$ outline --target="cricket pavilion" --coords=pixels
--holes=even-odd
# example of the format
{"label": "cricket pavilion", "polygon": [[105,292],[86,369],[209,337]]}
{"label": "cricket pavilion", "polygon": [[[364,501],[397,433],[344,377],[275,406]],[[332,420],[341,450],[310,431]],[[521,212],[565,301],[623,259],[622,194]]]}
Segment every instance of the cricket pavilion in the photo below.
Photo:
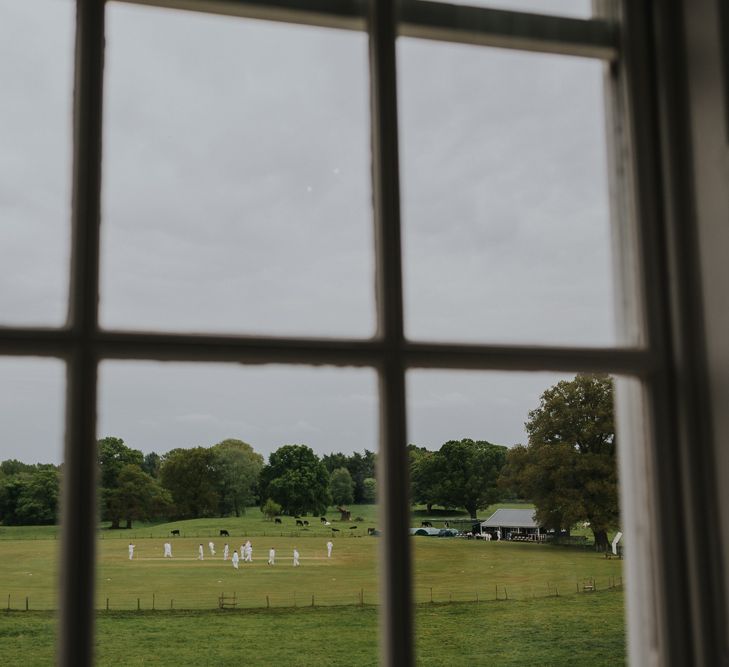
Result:
{"label": "cricket pavilion", "polygon": [[480,524],[482,534],[490,534],[492,539],[520,541],[542,541],[546,539],[546,530],[537,523],[534,509],[498,509],[487,519]]}

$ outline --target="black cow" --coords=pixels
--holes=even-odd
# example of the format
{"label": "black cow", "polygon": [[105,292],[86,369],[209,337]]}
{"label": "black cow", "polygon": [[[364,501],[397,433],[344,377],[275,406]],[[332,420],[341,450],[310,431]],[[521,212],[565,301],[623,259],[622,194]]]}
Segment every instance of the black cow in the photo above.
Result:
{"label": "black cow", "polygon": [[178,529],[173,529],[175,530],[171,530],[171,535],[175,536],[179,536],[180,534],[180,530]]}
{"label": "black cow", "polygon": [[331,528],[332,532],[340,532],[340,530],[336,528],[333,527]]}
{"label": "black cow", "polygon": [[229,532],[227,530],[223,529],[222,528],[219,532],[219,536],[223,537],[224,536],[229,536]]}
{"label": "black cow", "polygon": [[276,525],[277,524],[282,524],[282,522],[281,518],[277,517],[274,520]]}
{"label": "black cow", "polygon": [[299,519],[296,520],[296,525],[299,526],[303,527],[304,526],[304,522]]}
{"label": "black cow", "polygon": [[309,526],[309,524],[308,520],[304,520],[303,523],[305,526]]}
{"label": "black cow", "polygon": [[350,526],[349,528],[350,530],[354,530],[358,528],[358,526],[354,525],[356,526]]}
{"label": "black cow", "polygon": [[320,521],[321,523],[325,523],[327,522],[327,518],[322,516],[321,518],[320,516]]}
{"label": "black cow", "polygon": [[367,533],[368,535],[372,535],[374,534],[376,529],[372,527],[368,527],[367,529]]}
{"label": "black cow", "polygon": [[429,521],[422,521],[421,523],[421,527],[432,527],[432,523]]}

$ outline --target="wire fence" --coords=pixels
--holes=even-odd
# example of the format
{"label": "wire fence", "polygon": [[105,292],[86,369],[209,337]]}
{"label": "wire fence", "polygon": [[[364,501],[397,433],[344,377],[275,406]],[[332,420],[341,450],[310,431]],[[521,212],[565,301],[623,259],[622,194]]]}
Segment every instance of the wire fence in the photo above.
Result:
{"label": "wire fence", "polygon": [[[379,594],[376,588],[360,588],[347,591],[305,591],[279,590],[263,593],[247,594],[237,590],[211,590],[209,595],[187,594],[182,591],[127,592],[105,595],[102,590],[97,596],[95,608],[102,611],[156,611],[173,610],[290,609],[304,607],[375,606],[379,604]],[[490,585],[482,584],[476,587],[462,586],[439,587],[417,585],[413,587],[413,602],[418,605],[473,602],[478,603],[533,600],[595,594],[607,591],[622,591],[624,587],[622,576],[606,576],[598,578],[585,578],[573,580],[518,582],[495,582]],[[11,590],[2,599],[6,611],[50,611],[58,609],[55,594],[30,594],[17,590]]]}

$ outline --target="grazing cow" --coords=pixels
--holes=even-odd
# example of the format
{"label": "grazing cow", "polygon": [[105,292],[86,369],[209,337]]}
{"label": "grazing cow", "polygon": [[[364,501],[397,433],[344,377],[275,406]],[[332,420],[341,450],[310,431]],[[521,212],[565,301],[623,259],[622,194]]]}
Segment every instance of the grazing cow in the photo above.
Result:
{"label": "grazing cow", "polygon": [[432,523],[429,521],[422,521],[421,523],[421,527],[432,527]]}
{"label": "grazing cow", "polygon": [[219,532],[219,536],[223,537],[224,536],[229,536],[229,532],[227,530],[223,529],[222,528]]}
{"label": "grazing cow", "polygon": [[329,521],[325,521],[325,524],[323,525],[327,526],[331,526],[331,523]]}
{"label": "grazing cow", "polygon": [[336,528],[333,527],[331,528],[332,532],[340,532],[340,530]]}
{"label": "grazing cow", "polygon": [[305,526],[309,526],[309,524],[308,520],[304,520],[303,523]]}
{"label": "grazing cow", "polygon": [[325,517],[320,517],[320,522],[323,523],[327,523],[327,518]]}
{"label": "grazing cow", "polygon": [[349,528],[350,530],[354,530],[358,528],[358,526],[354,525],[356,526],[350,526]]}
{"label": "grazing cow", "polygon": [[179,536],[180,534],[180,530],[178,529],[173,529],[175,530],[171,530],[171,535],[174,536]]}
{"label": "grazing cow", "polygon": [[368,535],[372,535],[374,534],[376,529],[372,527],[368,527],[367,529],[367,533]]}
{"label": "grazing cow", "polygon": [[276,525],[277,524],[282,524],[282,522],[281,518],[277,517],[274,520]]}
{"label": "grazing cow", "polygon": [[303,521],[299,519],[296,520],[296,525],[299,526],[303,527],[304,525]]}

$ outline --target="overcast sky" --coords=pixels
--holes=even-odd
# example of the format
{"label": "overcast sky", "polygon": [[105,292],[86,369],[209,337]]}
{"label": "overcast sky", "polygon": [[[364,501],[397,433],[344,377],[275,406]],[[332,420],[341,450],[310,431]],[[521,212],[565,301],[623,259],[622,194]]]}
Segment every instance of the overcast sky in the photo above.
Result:
{"label": "overcast sky", "polygon": [[[375,323],[366,36],[109,3],[107,25],[102,224],[101,319],[104,327],[292,335],[370,337]],[[615,343],[600,62],[401,39],[398,50],[406,329],[411,338],[481,342],[604,345]],[[63,0],[0,0],[0,217],[3,245],[0,267],[0,324],[58,325],[66,318],[73,7]],[[114,434],[146,452],[240,437],[266,455],[281,444],[304,441],[320,453],[377,448],[376,382],[373,372],[360,370],[108,362],[100,370],[99,435]],[[410,440],[434,448],[449,438],[472,437],[510,445],[524,440],[523,422],[555,375],[530,374],[419,372],[409,376]],[[0,459],[61,460],[64,367],[52,361],[0,360]],[[587,16],[587,2],[514,2],[478,3]]]}

